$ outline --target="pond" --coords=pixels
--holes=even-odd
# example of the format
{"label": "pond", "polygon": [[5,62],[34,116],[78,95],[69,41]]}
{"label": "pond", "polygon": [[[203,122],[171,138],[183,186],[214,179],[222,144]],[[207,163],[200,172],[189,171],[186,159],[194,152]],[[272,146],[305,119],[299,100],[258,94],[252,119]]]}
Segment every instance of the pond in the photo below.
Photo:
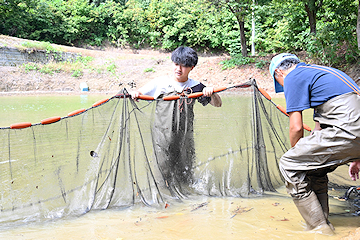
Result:
{"label": "pond", "polygon": [[[316,232],[305,232],[303,220],[294,205],[291,199],[286,193],[285,189],[282,185],[274,192],[265,192],[263,196],[251,198],[191,196],[181,201],[172,202],[164,208],[149,207],[139,204],[124,208],[112,208],[104,210],[94,210],[80,216],[69,216],[61,218],[35,222],[26,221],[14,227],[0,226],[0,239],[7,239],[160,239],[312,239],[339,239],[359,227],[360,219],[349,214],[350,208],[347,203],[336,198],[345,193],[334,189],[328,193],[335,197],[330,197],[330,220],[336,229],[336,235],[331,237],[322,235]],[[6,127],[13,123],[24,122],[37,123],[46,118],[56,116],[62,117],[73,111],[78,109],[91,107],[94,102],[109,97],[105,95],[78,95],[74,96],[0,96],[0,127]],[[311,112],[307,112],[305,122],[312,128]],[[234,96],[224,96],[224,103],[231,103]],[[281,104],[285,104],[282,98],[273,100]],[[229,104],[224,104],[222,108],[234,108]],[[199,107],[195,111],[201,111]],[[212,125],[207,127],[217,127]]]}

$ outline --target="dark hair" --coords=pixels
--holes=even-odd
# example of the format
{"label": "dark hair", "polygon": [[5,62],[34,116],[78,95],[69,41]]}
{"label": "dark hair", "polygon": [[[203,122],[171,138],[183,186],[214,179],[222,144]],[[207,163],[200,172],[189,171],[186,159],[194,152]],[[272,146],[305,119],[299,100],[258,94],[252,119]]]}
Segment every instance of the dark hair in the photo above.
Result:
{"label": "dark hair", "polygon": [[[286,59],[280,63],[281,64],[277,67],[275,68],[282,70],[286,70],[292,67],[292,66],[297,64],[301,62],[297,59],[293,58],[288,58],[290,59]],[[277,77],[277,73],[275,71],[274,73],[274,77]]]}
{"label": "dark hair", "polygon": [[277,68],[281,70],[286,70],[290,68],[294,65],[298,64],[300,61],[298,59],[292,58],[288,58],[290,59],[285,59],[285,60],[281,62]]}
{"label": "dark hair", "polygon": [[189,47],[180,46],[182,47],[179,47],[172,52],[171,59],[174,63],[182,65],[186,67],[192,67],[197,65],[198,61],[198,57],[197,53],[191,48]]}

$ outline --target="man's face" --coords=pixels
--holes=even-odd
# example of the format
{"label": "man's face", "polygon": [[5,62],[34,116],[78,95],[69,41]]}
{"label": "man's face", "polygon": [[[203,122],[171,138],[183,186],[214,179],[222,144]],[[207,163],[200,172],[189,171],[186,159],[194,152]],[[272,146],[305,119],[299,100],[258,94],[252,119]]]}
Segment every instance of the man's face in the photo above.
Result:
{"label": "man's face", "polygon": [[281,70],[277,69],[275,69],[275,73],[277,74],[274,74],[274,77],[277,82],[282,86],[284,86],[284,79],[286,75],[283,74],[285,73]]}
{"label": "man's face", "polygon": [[176,81],[180,82],[184,82],[188,80],[188,76],[190,72],[194,67],[195,66],[190,67],[186,67],[180,64],[174,63],[173,62],[173,67],[174,77]]}

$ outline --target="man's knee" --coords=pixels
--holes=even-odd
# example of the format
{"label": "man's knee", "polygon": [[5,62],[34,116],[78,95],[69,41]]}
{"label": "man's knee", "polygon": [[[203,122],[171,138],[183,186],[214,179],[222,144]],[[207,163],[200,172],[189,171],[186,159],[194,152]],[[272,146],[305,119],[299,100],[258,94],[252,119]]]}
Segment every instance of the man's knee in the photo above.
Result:
{"label": "man's knee", "polygon": [[323,169],[319,169],[313,170],[308,172],[307,177],[309,180],[311,184],[311,188],[316,194],[320,194],[327,193],[328,191],[328,179],[327,174],[329,171],[329,169],[327,168],[321,168]]}

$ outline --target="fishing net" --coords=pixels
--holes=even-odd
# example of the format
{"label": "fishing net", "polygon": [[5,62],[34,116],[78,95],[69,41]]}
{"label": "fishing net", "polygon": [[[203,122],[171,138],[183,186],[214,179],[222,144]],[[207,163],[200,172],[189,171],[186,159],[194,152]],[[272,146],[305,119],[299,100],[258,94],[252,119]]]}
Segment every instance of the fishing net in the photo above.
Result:
{"label": "fishing net", "polygon": [[[262,196],[265,191],[274,191],[284,183],[278,168],[278,160],[290,146],[288,135],[288,117],[281,107],[275,104],[267,93],[257,86],[253,79],[252,81],[219,91],[223,104],[231,107],[215,108],[209,105],[205,107],[196,102],[197,95],[181,96],[176,99],[170,98],[150,99],[135,101],[128,97],[126,89],[109,99],[105,99],[96,103],[90,108],[77,110],[64,117],[52,117],[37,124],[23,123],[0,129],[0,175],[2,186],[0,190],[0,224],[36,221],[86,213],[92,209],[106,209],[112,207],[125,207],[140,203],[150,206],[161,206],[170,201],[177,201],[195,195],[243,197]],[[342,176],[337,178],[334,172],[334,184],[345,187],[349,186]]]}

